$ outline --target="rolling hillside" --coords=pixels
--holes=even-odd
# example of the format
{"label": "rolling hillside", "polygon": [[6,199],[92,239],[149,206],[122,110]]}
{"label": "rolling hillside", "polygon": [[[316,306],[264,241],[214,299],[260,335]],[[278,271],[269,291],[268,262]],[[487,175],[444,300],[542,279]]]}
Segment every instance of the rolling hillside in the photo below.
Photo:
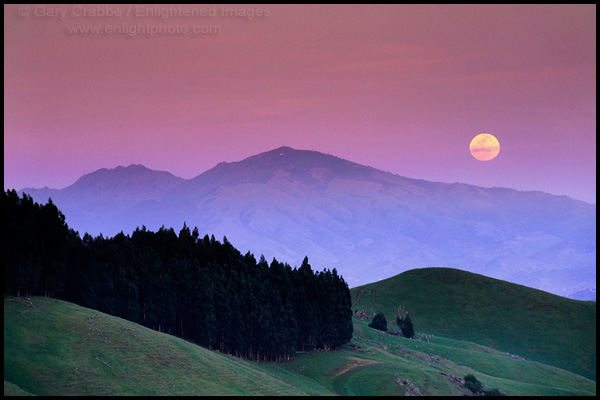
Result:
{"label": "rolling hillside", "polygon": [[312,383],[308,384],[298,377],[294,380],[294,386],[264,371],[254,363],[213,352],[172,336],[145,328],[125,320],[66,302],[42,297],[35,297],[30,300],[4,298],[4,380],[16,386],[22,390],[38,395],[279,395],[330,394],[326,390]]}
{"label": "rolling hillside", "polygon": [[[390,321],[395,314],[399,298],[411,313],[417,334],[413,340],[386,334],[368,327],[369,320],[353,316],[354,336],[349,344],[334,352],[297,353],[292,361],[283,363],[254,363],[208,350],[166,334],[147,329],[128,321],[62,301],[41,297],[4,299],[4,368],[5,394],[70,395],[370,395],[470,395],[461,378],[471,373],[489,390],[496,389],[508,395],[595,395],[595,303],[572,301],[545,293],[473,274],[448,269],[432,270],[411,270],[391,279],[354,289],[354,309],[383,311]],[[545,343],[555,332],[554,325],[564,322],[557,315],[563,312],[578,323],[562,334],[574,342],[563,351],[557,351],[555,346],[566,346],[565,341]],[[521,341],[539,350],[529,355],[505,349],[510,345],[519,348]],[[495,333],[486,325],[509,326],[511,321],[516,321],[506,334]],[[576,361],[585,357],[590,350],[594,359],[593,370]],[[484,302],[484,292],[490,300],[502,301],[506,311],[490,308],[493,302]],[[563,369],[548,364],[562,362],[561,356],[574,364]],[[517,308],[520,301],[526,301],[533,307]],[[587,334],[576,329],[589,330],[592,341],[587,343]],[[533,334],[538,335],[536,342],[528,342]],[[583,369],[582,375],[566,370]],[[550,360],[547,364],[538,361],[545,356]],[[593,379],[580,376],[593,373]],[[485,323],[468,322],[485,319]],[[544,310],[549,318],[542,317]]]}
{"label": "rolling hillside", "polygon": [[475,343],[568,370],[596,380],[596,302],[576,301],[526,287],[459,270],[444,268],[426,268],[411,270],[379,282],[351,289],[353,300],[353,310],[364,309],[371,315],[376,312],[382,312],[391,323],[395,323],[398,306],[403,305],[409,311],[416,331]]}

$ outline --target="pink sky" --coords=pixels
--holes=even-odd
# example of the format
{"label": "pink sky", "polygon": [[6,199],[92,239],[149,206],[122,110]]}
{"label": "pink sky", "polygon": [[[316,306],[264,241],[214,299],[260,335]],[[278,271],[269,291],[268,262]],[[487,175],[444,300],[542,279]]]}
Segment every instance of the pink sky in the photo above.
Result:
{"label": "pink sky", "polygon": [[[300,149],[314,149],[411,178],[535,190],[596,202],[596,5],[432,5],[302,6],[227,6],[242,16],[224,16],[220,5],[140,6],[4,5],[4,188],[44,187],[61,188],[71,184],[79,177],[96,169],[136,163],[191,179],[222,161],[235,161],[284,145]],[[471,138],[483,132],[495,135],[501,144],[500,155],[488,163],[475,160],[468,151]],[[102,33],[69,33],[74,29],[104,29]],[[202,10],[215,16],[184,16]],[[250,12],[267,14],[248,18]],[[214,33],[188,33],[212,29]],[[150,36],[150,29],[164,29]]]}

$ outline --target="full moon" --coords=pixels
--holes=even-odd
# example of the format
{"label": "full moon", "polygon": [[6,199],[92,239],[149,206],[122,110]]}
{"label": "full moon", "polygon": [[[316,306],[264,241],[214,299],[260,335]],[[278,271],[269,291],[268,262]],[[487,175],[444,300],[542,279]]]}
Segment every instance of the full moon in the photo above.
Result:
{"label": "full moon", "polygon": [[488,161],[494,159],[498,154],[500,150],[500,145],[498,140],[493,135],[486,133],[481,133],[473,138],[470,144],[470,152],[472,156],[478,160],[483,161]]}

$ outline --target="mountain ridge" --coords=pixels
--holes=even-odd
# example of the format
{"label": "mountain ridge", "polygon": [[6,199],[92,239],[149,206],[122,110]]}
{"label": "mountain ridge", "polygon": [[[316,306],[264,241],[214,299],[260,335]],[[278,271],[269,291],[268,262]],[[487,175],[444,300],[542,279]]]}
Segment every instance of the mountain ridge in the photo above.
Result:
{"label": "mountain ridge", "polygon": [[204,175],[214,170],[220,170],[233,165],[238,165],[247,161],[256,160],[260,160],[263,156],[276,153],[289,152],[315,153],[327,157],[339,160],[361,168],[365,168],[377,173],[398,177],[414,183],[419,182],[425,184],[439,184],[451,187],[464,187],[474,189],[505,191],[513,193],[529,194],[533,196],[551,196],[557,198],[567,199],[570,201],[580,202],[595,207],[595,203],[590,203],[583,200],[576,199],[566,195],[558,195],[536,190],[522,190],[498,186],[490,187],[484,187],[476,185],[458,182],[453,183],[438,181],[430,181],[422,179],[411,178],[391,172],[382,170],[343,159],[333,155],[323,153],[313,150],[298,150],[284,145],[273,150],[267,151],[251,156],[245,158],[239,161],[229,162],[219,162],[213,167],[189,179],[179,177],[167,171],[155,170],[147,167],[142,164],[137,164],[133,163],[127,166],[118,165],[113,168],[101,168],[83,175],[72,184],[60,189],[46,186],[41,188],[27,187],[17,190],[20,193],[31,191],[50,191],[52,192],[64,190],[72,187],[81,185],[83,181],[89,181],[88,177],[95,176],[100,173],[109,173],[123,171],[131,171],[134,169],[143,170],[153,173],[165,174],[175,178],[179,183],[183,183],[197,180]]}
{"label": "mountain ridge", "polygon": [[499,278],[564,295],[595,286],[595,206],[581,201],[536,191],[525,192],[506,188],[484,188],[468,184],[432,182],[404,177],[315,151],[297,150],[284,146],[230,163],[220,163],[190,180],[172,176],[159,180],[160,173],[140,166],[121,167],[110,170],[115,175],[138,168],[153,177],[150,189],[131,191],[124,178],[107,191],[94,181],[87,190],[72,185],[62,190],[32,190],[27,194],[44,203],[50,196],[67,217],[70,227],[93,234],[111,235],[120,231],[129,232],[142,225],[154,230],[162,226],[180,228],[185,221],[188,226],[197,226],[200,231],[220,237],[225,236],[240,249],[299,264],[306,254],[320,266],[341,270],[351,286],[388,277],[407,269],[430,266],[442,266],[458,268]]}

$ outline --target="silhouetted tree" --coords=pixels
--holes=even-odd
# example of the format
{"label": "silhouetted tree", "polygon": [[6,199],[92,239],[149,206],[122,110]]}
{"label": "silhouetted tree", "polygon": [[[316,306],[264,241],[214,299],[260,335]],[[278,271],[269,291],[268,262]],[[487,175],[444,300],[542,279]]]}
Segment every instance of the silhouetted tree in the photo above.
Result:
{"label": "silhouetted tree", "polygon": [[352,338],[352,316],[349,287],[336,270],[313,271],[306,257],[298,270],[273,259],[270,266],[262,255],[259,261],[249,252],[243,255],[224,237],[222,243],[207,235],[200,241],[197,227],[192,232],[185,222],[178,236],[173,229],[162,227],[156,232],[148,231],[144,225],[129,236],[121,232],[112,238],[94,237],[86,233],[82,239],[66,225],[65,217],[51,201],[42,207],[25,194],[20,198],[14,190],[3,193],[4,218],[4,294],[15,295],[27,294],[53,296],[139,323],[147,327],[179,336],[203,346],[250,359],[278,361],[289,359],[297,350],[335,349]]}
{"label": "silhouetted tree", "polygon": [[477,380],[477,379],[474,375],[470,374],[469,374],[464,377],[465,383],[465,387],[467,387],[471,392],[476,393],[480,391],[482,387],[482,386],[481,382]]}
{"label": "silhouetted tree", "polygon": [[380,330],[386,332],[387,330],[387,321],[385,317],[382,313],[377,313],[374,317],[372,322],[368,325],[369,327]]}
{"label": "silhouetted tree", "polygon": [[402,333],[404,337],[409,338],[413,338],[415,333],[414,334],[414,330],[412,322],[409,314],[407,313],[404,318],[402,328]]}

